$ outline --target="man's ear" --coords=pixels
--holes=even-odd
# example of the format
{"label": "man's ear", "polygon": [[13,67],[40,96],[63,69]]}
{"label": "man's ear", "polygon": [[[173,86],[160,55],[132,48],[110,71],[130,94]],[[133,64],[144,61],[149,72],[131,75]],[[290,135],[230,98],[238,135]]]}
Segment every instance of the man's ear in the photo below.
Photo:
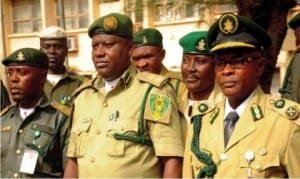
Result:
{"label": "man's ear", "polygon": [[266,61],[267,59],[263,57],[261,59],[257,60],[257,72],[258,76],[261,76],[263,73],[266,65]]}

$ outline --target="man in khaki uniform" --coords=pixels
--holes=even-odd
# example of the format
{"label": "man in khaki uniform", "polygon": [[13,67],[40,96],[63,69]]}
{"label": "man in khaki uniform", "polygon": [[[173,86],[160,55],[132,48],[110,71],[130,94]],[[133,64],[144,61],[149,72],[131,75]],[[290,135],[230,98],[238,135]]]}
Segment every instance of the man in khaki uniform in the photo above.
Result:
{"label": "man in khaki uniform", "polygon": [[145,28],[135,33],[134,36],[133,41],[132,60],[137,70],[142,71],[146,71],[157,74],[167,77],[177,96],[177,100],[179,105],[183,94],[187,91],[186,87],[182,81],[181,75],[180,73],[168,70],[162,63],[164,59],[165,55],[165,51],[163,47],[163,37],[159,30],[152,28]]}
{"label": "man in khaki uniform", "polygon": [[76,74],[72,72],[67,70],[67,69],[64,65],[65,60],[68,54],[67,37],[65,30],[59,27],[55,26],[49,26],[41,31],[39,35],[40,41],[40,47],[43,52],[46,53],[49,58],[49,65],[47,77],[47,80],[44,87],[45,92],[47,96],[51,101],[55,101],[66,106],[70,107],[72,102],[72,98],[71,96],[74,91],[85,81],[85,77]]}
{"label": "man in khaki uniform", "polygon": [[270,38],[263,28],[245,17],[228,13],[221,16],[220,19],[211,26],[208,33],[208,42],[211,53],[215,54],[215,68],[216,78],[226,98],[215,105],[204,103],[200,104],[198,109],[193,111],[192,117],[193,125],[193,130],[188,134],[187,141],[190,141],[185,150],[184,161],[183,177],[195,178],[196,177],[214,177],[218,178],[222,177],[245,178],[294,178],[300,176],[299,168],[300,164],[300,123],[299,112],[300,108],[299,104],[283,99],[266,94],[262,90],[259,85],[259,79],[264,70],[265,62],[263,55],[263,50],[269,47],[271,43]]}
{"label": "man in khaki uniform", "polygon": [[138,74],[130,60],[133,34],[133,27],[132,22],[129,17],[118,13],[112,13],[101,17],[92,23],[89,28],[88,33],[92,40],[92,56],[95,67],[99,75],[94,79],[76,91],[72,116],[73,121],[68,149],[68,156],[69,158],[65,172],[65,177],[72,177],[95,178],[102,177],[107,178],[111,177],[118,178],[144,178],[181,177],[181,158],[183,154],[183,145],[180,139],[181,133],[178,111],[176,104],[176,97],[174,91],[167,83],[167,78],[162,76],[146,72],[142,72]]}
{"label": "man in khaki uniform", "polygon": [[[180,38],[179,43],[183,50],[183,53],[181,65],[181,72],[183,80],[188,90],[183,94],[179,108],[180,112],[184,115],[185,121],[182,125],[185,128],[187,128],[187,123],[190,124],[191,122],[190,118],[192,113],[193,107],[196,108],[198,107],[200,102],[209,101],[213,104],[221,100],[222,94],[219,85],[215,84],[214,61],[214,56],[209,53],[207,42],[207,31],[194,31],[187,34]],[[184,132],[188,129],[183,129]]]}
{"label": "man in khaki uniform", "polygon": [[283,98],[289,99],[294,101],[298,103],[300,103],[300,75],[299,71],[300,61],[300,13],[299,13],[293,17],[288,23],[289,27],[293,29],[296,40],[295,39],[296,46],[295,53],[288,66],[282,86],[282,87],[279,91],[282,95]]}
{"label": "man in khaki uniform", "polygon": [[0,175],[4,178],[42,178],[63,177],[64,162],[67,145],[69,121],[68,118],[70,111],[65,111],[63,106],[59,104],[52,106],[44,93],[43,89],[46,78],[48,63],[48,59],[47,55],[37,49],[27,48],[23,48],[17,50],[7,57],[2,62],[6,67],[10,89],[10,93],[13,100],[17,103],[8,107],[1,111],[1,168]]}

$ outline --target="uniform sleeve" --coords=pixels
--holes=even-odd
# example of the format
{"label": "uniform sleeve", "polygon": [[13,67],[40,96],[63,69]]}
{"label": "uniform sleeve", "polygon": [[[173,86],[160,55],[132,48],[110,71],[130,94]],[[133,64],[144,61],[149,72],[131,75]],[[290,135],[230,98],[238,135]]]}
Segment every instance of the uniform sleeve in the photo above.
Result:
{"label": "uniform sleeve", "polygon": [[154,149],[157,156],[174,156],[183,157],[183,153],[184,147],[182,140],[182,135],[180,119],[176,101],[175,93],[173,91],[169,91],[170,93],[166,95],[170,98],[170,108],[167,110],[170,110],[170,114],[166,115],[170,119],[164,120],[169,122],[166,122],[166,123],[153,120],[148,120],[147,122],[149,129],[150,136],[153,143]]}
{"label": "uniform sleeve", "polygon": [[298,119],[293,127],[291,131],[291,136],[288,143],[286,151],[286,169],[288,173],[288,177],[291,178],[296,178],[300,176],[300,172],[299,168],[300,164],[300,126],[300,120]]}
{"label": "uniform sleeve", "polygon": [[192,161],[191,156],[192,158],[191,147],[192,133],[192,129],[193,129],[190,125],[188,128],[186,141],[185,146],[184,154],[183,167],[183,172],[182,177],[185,178],[193,178]]}

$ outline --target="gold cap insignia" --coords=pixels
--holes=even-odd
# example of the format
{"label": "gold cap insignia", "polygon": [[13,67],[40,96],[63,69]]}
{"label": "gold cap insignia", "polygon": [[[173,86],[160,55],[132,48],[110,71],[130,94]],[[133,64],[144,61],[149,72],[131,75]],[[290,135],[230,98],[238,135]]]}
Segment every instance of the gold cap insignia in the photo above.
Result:
{"label": "gold cap insignia", "polygon": [[204,38],[201,38],[198,42],[197,46],[195,47],[199,50],[206,50],[205,46],[206,48],[206,42]]}
{"label": "gold cap insignia", "polygon": [[106,31],[111,32],[109,31],[114,31],[116,30],[118,25],[118,21],[117,21],[116,17],[112,16],[107,16],[109,17],[105,17],[103,21],[103,26]]}
{"label": "gold cap insignia", "polygon": [[146,37],[147,36],[143,36],[143,44],[149,43],[148,42],[148,41]]}
{"label": "gold cap insignia", "polygon": [[17,55],[17,58],[15,58],[19,61],[24,61],[25,59],[24,55],[22,51],[19,51]]}
{"label": "gold cap insignia", "polygon": [[219,28],[222,33],[226,35],[227,35],[235,33],[239,25],[237,17],[232,14],[225,14],[227,15],[222,16],[219,21]]}

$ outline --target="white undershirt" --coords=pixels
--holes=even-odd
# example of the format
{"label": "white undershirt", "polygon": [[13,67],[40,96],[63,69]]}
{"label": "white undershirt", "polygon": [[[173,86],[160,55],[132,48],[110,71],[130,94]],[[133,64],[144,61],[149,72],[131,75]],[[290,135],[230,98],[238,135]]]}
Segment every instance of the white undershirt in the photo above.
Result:
{"label": "white undershirt", "polygon": [[19,107],[20,113],[21,116],[23,120],[32,113],[34,112],[35,108],[23,108]]}
{"label": "white undershirt", "polygon": [[50,83],[54,85],[58,83],[58,81],[62,79],[63,75],[64,74],[47,74],[47,80],[51,82]]}
{"label": "white undershirt", "polygon": [[105,89],[106,93],[107,93],[113,89],[115,87],[119,80],[119,78],[116,79],[112,81],[105,81]]}

